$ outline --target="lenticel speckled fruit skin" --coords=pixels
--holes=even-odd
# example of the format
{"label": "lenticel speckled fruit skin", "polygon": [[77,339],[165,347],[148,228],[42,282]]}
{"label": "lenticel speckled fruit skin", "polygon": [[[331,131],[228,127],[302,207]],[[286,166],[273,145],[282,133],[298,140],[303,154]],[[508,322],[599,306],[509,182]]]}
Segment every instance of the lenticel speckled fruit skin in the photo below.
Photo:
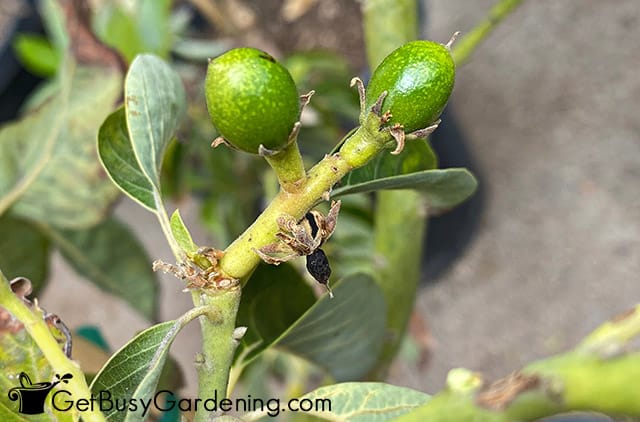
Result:
{"label": "lenticel speckled fruit skin", "polygon": [[444,46],[436,42],[420,40],[407,43],[390,53],[375,70],[367,87],[366,104],[369,110],[384,90],[389,92],[382,105],[382,112],[390,110],[392,115],[389,124],[403,124],[406,134],[427,127],[435,121],[442,112],[453,89],[455,77],[455,65],[449,50]]}
{"label": "lenticel speckled fruit skin", "polygon": [[212,122],[219,132],[231,145],[246,152],[258,153],[260,143],[268,149],[276,151],[287,145],[289,135],[298,119],[300,112],[299,98],[295,84],[287,69],[275,61],[273,57],[263,51],[251,48],[238,48],[229,51],[211,61],[208,66],[205,82],[205,94],[207,106]]}

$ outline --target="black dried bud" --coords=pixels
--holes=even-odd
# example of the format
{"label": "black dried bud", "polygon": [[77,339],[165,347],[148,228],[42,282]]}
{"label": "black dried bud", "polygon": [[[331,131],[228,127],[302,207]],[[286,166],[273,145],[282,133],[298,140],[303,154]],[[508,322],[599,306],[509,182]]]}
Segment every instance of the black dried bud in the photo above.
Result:
{"label": "black dried bud", "polygon": [[318,248],[313,252],[309,255],[307,255],[306,266],[308,271],[318,282],[322,284],[327,285],[329,278],[331,274],[331,270],[328,259],[326,255],[322,249]]}

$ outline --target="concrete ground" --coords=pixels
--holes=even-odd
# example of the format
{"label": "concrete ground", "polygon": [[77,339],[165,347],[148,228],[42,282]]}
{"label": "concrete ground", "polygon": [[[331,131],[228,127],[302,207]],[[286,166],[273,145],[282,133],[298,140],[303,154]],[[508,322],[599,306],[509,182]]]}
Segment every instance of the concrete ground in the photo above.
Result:
{"label": "concrete ground", "polygon": [[[467,65],[460,69],[451,106],[483,171],[487,200],[479,232],[465,254],[442,279],[423,288],[417,300],[417,308],[429,324],[435,344],[429,368],[422,372],[401,361],[394,369],[391,382],[431,392],[442,386],[449,368],[464,366],[498,378],[531,360],[568,349],[600,322],[640,302],[640,75],[640,6],[636,0],[604,2],[597,0],[528,0],[495,31]],[[110,343],[117,348],[146,324],[120,302],[95,290],[66,269],[60,259],[54,260],[53,276],[64,282],[64,288],[47,289],[40,302],[60,313],[71,327],[90,322],[102,326]],[[468,31],[495,1],[433,0],[427,2],[430,38],[446,41],[454,30]],[[171,258],[151,214],[125,200],[116,212],[134,225],[154,258]],[[174,318],[190,307],[190,300],[173,278],[162,278],[162,318]],[[173,349],[187,371],[187,379],[195,380],[190,363],[198,346],[195,324],[180,335]],[[69,291],[91,300],[69,302]],[[187,391],[196,391],[192,382]]]}

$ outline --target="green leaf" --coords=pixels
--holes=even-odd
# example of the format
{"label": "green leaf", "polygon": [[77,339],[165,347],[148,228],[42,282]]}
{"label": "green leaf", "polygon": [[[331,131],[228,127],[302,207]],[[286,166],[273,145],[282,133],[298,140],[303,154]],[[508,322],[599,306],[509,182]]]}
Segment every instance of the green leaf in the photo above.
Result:
{"label": "green leaf", "polygon": [[369,195],[361,194],[356,194],[343,197],[338,222],[338,228],[332,236],[331,241],[323,247],[330,258],[332,270],[338,280],[348,275],[360,272],[373,274],[375,270],[372,264],[373,260],[373,217],[372,212],[373,206],[372,199]]}
{"label": "green leaf", "polygon": [[333,288],[335,299],[325,295],[319,300],[281,336],[274,343],[285,350],[307,359],[326,369],[338,381],[358,379],[363,376],[375,362],[381,349],[386,319],[386,305],[380,289],[370,276],[362,274],[357,274],[346,277]]}
{"label": "green leaf", "polygon": [[165,58],[171,45],[170,14],[171,0],[140,0],[129,4],[133,6],[128,10],[115,2],[106,2],[97,8],[93,21],[94,31],[103,42],[117,50],[128,62],[132,62],[136,55],[143,53],[153,53]]}
{"label": "green leaf", "polygon": [[102,289],[115,295],[125,300],[148,319],[153,320],[156,314],[158,302],[158,285],[155,274],[151,268],[150,260],[143,247],[127,227],[113,218],[109,218],[99,225],[89,229],[74,231],[68,230],[60,231],[50,227],[46,229],[49,236],[75,270]]}
{"label": "green leaf", "polygon": [[36,179],[43,170],[51,157],[59,133],[63,125],[63,120],[60,115],[60,111],[65,109],[69,94],[70,80],[66,79],[61,81],[59,90],[56,96],[51,98],[39,108],[26,115],[19,120],[0,128],[0,214],[16,202]]}
{"label": "green leaf", "polygon": [[[314,403],[326,404],[323,412],[321,406],[305,413],[325,420],[339,422],[347,421],[351,422],[386,421],[392,420],[399,416],[409,412],[426,403],[431,398],[427,394],[411,389],[383,383],[367,382],[360,383],[352,382],[331,385],[320,388],[302,396],[299,400],[309,400]],[[329,399],[331,404],[331,410],[327,411],[326,403]]]}
{"label": "green leaf", "polygon": [[17,277],[25,277],[31,281],[35,293],[43,286],[48,273],[49,253],[49,243],[47,238],[30,222],[12,217],[8,213],[0,217],[0,267],[6,276],[10,279]]}
{"label": "green leaf", "polygon": [[102,7],[98,7],[93,22],[94,31],[101,40],[107,45],[117,50],[129,64],[138,53],[144,52],[143,40],[140,40],[137,34],[135,18],[118,5],[111,2],[107,2]]}
{"label": "green leaf", "polygon": [[395,155],[387,153],[381,153],[363,167],[354,170],[347,175],[342,185],[333,191],[333,196],[337,196],[360,192],[368,192],[383,189],[405,189],[418,188],[419,182],[413,179],[408,179],[404,176],[419,174],[425,171],[437,168],[437,158],[426,140],[418,139],[407,143],[401,154]]}
{"label": "green leaf", "polygon": [[135,156],[128,132],[124,107],[120,107],[105,120],[98,132],[98,151],[100,160],[111,179],[123,192],[149,210],[155,212],[157,209],[154,197],[154,187],[143,173]]}
{"label": "green leaf", "polygon": [[135,14],[138,34],[144,44],[145,52],[150,52],[162,57],[167,57],[172,43],[172,34],[170,28],[170,16],[172,0],[140,0],[137,2],[138,10]]}
{"label": "green leaf", "polygon": [[[94,379],[90,387],[93,394],[99,394],[103,391],[110,393],[113,398],[125,398],[149,401],[154,394],[164,366],[168,356],[169,348],[185,322],[180,320],[162,322],[143,331],[113,355]],[[121,412],[114,409],[103,412],[108,421],[142,421],[149,414],[143,415],[143,408]]]}
{"label": "green leaf", "polygon": [[224,40],[189,38],[182,38],[175,42],[172,48],[172,52],[183,59],[191,61],[197,61],[206,63],[207,59],[218,56],[230,49],[228,41]]}
{"label": "green leaf", "polygon": [[475,178],[468,170],[460,168],[451,168],[439,170],[428,170],[405,175],[382,178],[354,185],[341,187],[333,191],[332,196],[335,196],[386,189],[415,189],[423,193],[431,210],[445,210],[453,207],[464,201],[474,193],[478,183]]}
{"label": "green leaf", "polygon": [[190,234],[184,223],[178,210],[176,209],[172,215],[170,221],[170,225],[173,237],[178,243],[178,244],[187,255],[191,256],[197,252],[198,246],[194,243]]}
{"label": "green leaf", "polygon": [[355,185],[373,181],[377,179],[388,178],[396,176],[409,174],[421,171],[436,169],[438,164],[435,154],[426,140],[418,139],[417,140],[408,142],[400,154],[396,155],[385,153],[380,153],[371,161],[366,165],[351,172],[347,176],[345,185]]}
{"label": "green leaf", "polygon": [[25,68],[33,74],[43,77],[48,77],[55,74],[60,62],[60,55],[52,46],[50,42],[45,37],[35,34],[19,34],[15,40],[13,46],[16,55]]}
{"label": "green leaf", "polygon": [[152,55],[139,55],[133,62],[126,77],[125,86],[125,109],[127,124],[132,146],[141,169],[155,188],[160,192],[160,168],[166,147],[175,134],[186,111],[185,91],[179,76],[169,65],[159,58]]}
{"label": "green leaf", "polygon": [[[57,120],[49,123],[56,136],[52,152],[33,181],[22,193],[19,199],[13,206],[13,210],[16,214],[63,228],[79,228],[91,226],[103,219],[112,203],[117,198],[118,192],[105,175],[97,158],[95,141],[99,126],[111,110],[120,93],[121,77],[117,72],[92,68],[78,68],[75,72],[71,69],[73,79],[69,101],[60,105],[54,110]],[[28,142],[34,142],[37,148],[40,141],[31,135]],[[45,131],[46,127],[36,127],[36,132]],[[55,129],[60,126],[59,132]]]}
{"label": "green leaf", "polygon": [[250,280],[243,289],[242,296],[237,318],[237,325],[249,327],[241,343],[241,348],[252,347],[251,353],[244,359],[244,363],[248,363],[261,352],[268,347],[304,314],[315,303],[315,297],[311,289],[298,272],[289,264],[284,263],[278,266],[260,264],[254,272]]}

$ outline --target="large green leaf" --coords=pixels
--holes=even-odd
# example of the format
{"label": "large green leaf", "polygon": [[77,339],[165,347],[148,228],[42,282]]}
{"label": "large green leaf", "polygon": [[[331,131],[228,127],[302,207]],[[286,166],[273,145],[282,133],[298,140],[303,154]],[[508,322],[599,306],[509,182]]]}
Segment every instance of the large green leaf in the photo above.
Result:
{"label": "large green leaf", "polygon": [[117,296],[126,301],[147,318],[153,320],[156,314],[158,297],[158,286],[155,274],[151,268],[150,260],[143,247],[127,227],[113,218],[109,218],[100,224],[89,229],[72,231],[68,230],[57,230],[51,227],[47,229],[47,233],[66,259],[78,273],[84,276],[100,288]]}
{"label": "large green leaf", "polygon": [[134,152],[141,169],[155,188],[160,192],[160,169],[164,152],[169,142],[173,138],[186,111],[185,91],[179,76],[167,63],[155,56],[144,54],[136,57],[129,70],[125,82],[125,110],[128,130]]}
{"label": "large green leaf", "polygon": [[300,356],[323,367],[337,380],[341,381],[357,379],[365,374],[376,361],[381,349],[386,319],[386,305],[380,289],[370,276],[362,274],[356,274],[347,277],[337,284],[333,290],[335,296],[332,300],[329,295],[325,295],[318,301],[282,335],[273,343],[286,350]]}
{"label": "large green leaf", "polygon": [[477,183],[473,175],[466,170],[457,168],[440,170],[436,170],[437,164],[437,159],[427,141],[418,139],[408,142],[402,152],[398,155],[384,153],[380,154],[366,165],[353,171],[346,176],[341,185],[332,191],[332,197],[389,189],[414,189],[424,193],[431,210],[437,211],[453,207],[466,199],[475,191]]}
{"label": "large green leaf", "polygon": [[[111,110],[120,93],[121,77],[117,72],[92,68],[78,68],[73,73],[71,92],[68,102],[58,106],[55,110],[56,121],[49,123],[54,134],[57,124],[61,127],[56,136],[51,155],[46,161],[42,169],[13,206],[13,210],[16,214],[64,228],[81,228],[95,224],[102,219],[117,196],[117,190],[105,175],[97,158],[95,143],[96,134],[101,123]],[[35,139],[31,133],[30,142],[36,143],[35,149],[39,146],[40,139]],[[47,131],[46,125],[35,130]]]}
{"label": "large green leaf", "polygon": [[[119,399],[127,398],[147,401],[153,396],[169,352],[169,348],[182,327],[187,321],[176,320],[162,323],[151,327],[143,331],[114,354],[96,376],[91,384],[90,388],[93,394],[98,395],[103,392]],[[103,412],[108,421],[143,421],[148,414],[143,415],[144,411],[142,408],[130,409],[121,413],[114,408]]]}
{"label": "large green leaf", "polygon": [[243,359],[245,364],[269,346],[303,315],[315,303],[315,297],[312,291],[299,274],[291,265],[286,263],[278,266],[263,264],[259,265],[244,288],[237,318],[237,325],[249,327],[241,343],[242,348],[251,347],[251,353]]}
{"label": "large green leaf", "polygon": [[373,273],[375,269],[372,264],[373,260],[373,216],[372,211],[373,205],[371,195],[359,194],[343,196],[337,228],[330,240],[323,248],[328,254],[333,272],[338,280],[356,272]]}
{"label": "large green leaf", "polygon": [[[305,415],[312,415],[324,420],[335,422],[350,422],[389,421],[411,411],[427,402],[431,396],[424,393],[407,388],[383,383],[365,382],[361,383],[355,382],[350,382],[331,385],[319,388],[299,398],[300,403],[314,403],[313,409],[305,413]],[[250,414],[244,420],[251,421],[257,419],[258,414]]]}
{"label": "large green leaf", "polygon": [[70,79],[61,81],[59,90],[56,96],[19,120],[0,128],[0,214],[4,213],[30,186],[44,169],[50,158],[59,133],[63,125],[63,120],[60,115],[60,110],[65,110],[69,95]]}
{"label": "large green leaf", "polygon": [[31,223],[6,214],[0,217],[0,267],[6,276],[10,279],[17,277],[25,277],[32,281],[34,291],[39,290],[43,284],[47,275],[49,258],[49,243],[47,238]]}
{"label": "large green leaf", "polygon": [[359,378],[375,363],[382,344],[386,315],[386,306],[381,291],[371,277],[363,274],[355,274],[347,277],[335,286],[333,300],[326,294],[312,306],[313,296],[294,269],[282,265],[278,267],[261,265],[245,287],[238,317],[238,325],[248,325],[249,329],[243,340],[243,346],[252,348],[244,360],[245,364],[249,362],[267,347],[275,346],[300,356],[324,368],[337,380],[350,380]]}
{"label": "large green leaf", "polygon": [[101,162],[114,183],[125,193],[145,207],[152,211],[157,210],[154,194],[154,187],[142,171],[135,156],[128,132],[124,107],[120,107],[107,118],[99,129],[98,138],[98,151]]}
{"label": "large green leaf", "polygon": [[387,152],[380,153],[372,160],[364,166],[353,171],[348,174],[343,182],[344,187],[357,185],[374,181],[377,179],[389,178],[437,168],[437,158],[427,141],[420,139],[408,142],[400,154],[394,155]]}
{"label": "large green leaf", "polygon": [[116,49],[128,62],[132,61],[137,54],[146,53],[153,53],[166,58],[171,46],[170,16],[171,0],[140,0],[129,4],[132,6],[128,11],[121,4],[114,2],[105,2],[96,8],[93,24],[96,34],[108,45]]}
{"label": "large green leaf", "polygon": [[444,210],[454,207],[472,195],[477,187],[477,182],[475,178],[468,170],[460,168],[451,168],[438,170],[427,170],[404,175],[381,178],[366,182],[345,186],[335,189],[332,193],[333,197],[348,194],[388,189],[414,189],[423,193],[429,206],[430,211],[437,211]]}

